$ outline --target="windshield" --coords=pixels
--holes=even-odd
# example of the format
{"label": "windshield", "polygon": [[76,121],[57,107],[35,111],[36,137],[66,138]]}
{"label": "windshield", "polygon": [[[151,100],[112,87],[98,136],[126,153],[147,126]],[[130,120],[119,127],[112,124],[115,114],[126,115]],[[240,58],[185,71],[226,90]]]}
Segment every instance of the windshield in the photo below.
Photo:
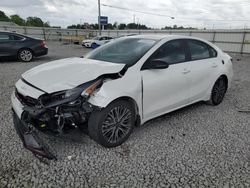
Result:
{"label": "windshield", "polygon": [[87,55],[86,58],[90,59],[97,60],[105,61],[115,63],[124,64],[132,66],[134,64],[151,48],[155,45],[157,41],[155,40],[150,39],[134,38],[120,38],[122,39],[117,39],[98,48]]}

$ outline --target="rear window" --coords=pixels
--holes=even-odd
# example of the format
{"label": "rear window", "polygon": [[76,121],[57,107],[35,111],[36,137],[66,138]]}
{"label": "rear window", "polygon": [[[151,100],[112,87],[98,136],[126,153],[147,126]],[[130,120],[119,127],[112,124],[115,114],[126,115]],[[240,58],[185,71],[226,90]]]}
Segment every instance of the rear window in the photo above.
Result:
{"label": "rear window", "polygon": [[196,40],[188,40],[188,45],[190,50],[191,56],[191,60],[198,60],[203,59],[210,58],[210,52],[207,44],[204,43],[200,41]]}
{"label": "rear window", "polygon": [[0,33],[0,41],[10,41],[8,40],[14,41],[12,40],[16,41],[19,41],[23,39],[23,37],[22,36],[10,34]]}
{"label": "rear window", "polygon": [[210,57],[213,58],[213,57],[217,57],[217,51],[211,47],[209,46]]}
{"label": "rear window", "polygon": [[23,37],[16,35],[10,35],[10,40],[13,40],[18,41],[23,39]]}

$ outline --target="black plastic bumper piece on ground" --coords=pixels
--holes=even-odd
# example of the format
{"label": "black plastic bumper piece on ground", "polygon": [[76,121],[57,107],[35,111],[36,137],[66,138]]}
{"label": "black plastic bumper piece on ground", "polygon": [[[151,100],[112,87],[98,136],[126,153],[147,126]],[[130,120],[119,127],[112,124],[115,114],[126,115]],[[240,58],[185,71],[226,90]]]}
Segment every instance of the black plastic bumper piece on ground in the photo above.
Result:
{"label": "black plastic bumper piece on ground", "polygon": [[46,146],[41,140],[37,134],[33,129],[30,130],[29,126],[23,121],[19,119],[19,118],[14,111],[13,114],[13,116],[14,126],[18,135],[22,141],[25,148],[32,152],[35,155],[41,156],[51,160],[54,159],[56,160],[57,158],[48,150]]}

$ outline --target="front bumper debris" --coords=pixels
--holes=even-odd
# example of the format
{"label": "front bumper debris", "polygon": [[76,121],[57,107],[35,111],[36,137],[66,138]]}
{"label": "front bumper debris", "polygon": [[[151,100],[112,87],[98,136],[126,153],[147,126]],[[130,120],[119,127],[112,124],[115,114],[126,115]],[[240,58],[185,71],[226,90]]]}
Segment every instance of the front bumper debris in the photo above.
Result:
{"label": "front bumper debris", "polygon": [[13,110],[13,116],[14,126],[18,135],[22,141],[25,148],[32,152],[35,155],[41,156],[51,160],[53,159],[57,160],[56,156],[51,153],[48,148],[42,141],[39,137],[37,133],[37,130],[31,125],[29,125],[19,118],[15,112]]}

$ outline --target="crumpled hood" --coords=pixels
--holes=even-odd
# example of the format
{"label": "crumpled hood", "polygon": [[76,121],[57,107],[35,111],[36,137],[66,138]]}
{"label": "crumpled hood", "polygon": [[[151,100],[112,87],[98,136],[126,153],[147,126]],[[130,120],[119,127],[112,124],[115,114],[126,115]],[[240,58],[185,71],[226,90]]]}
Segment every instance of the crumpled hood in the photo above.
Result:
{"label": "crumpled hood", "polygon": [[118,64],[101,61],[75,57],[76,58],[70,58],[58,60],[43,64],[31,69],[23,74],[22,77],[28,82],[38,88],[48,93],[51,93],[64,90],[71,89],[82,84],[95,79],[103,74],[116,73],[120,72],[126,64]]}

